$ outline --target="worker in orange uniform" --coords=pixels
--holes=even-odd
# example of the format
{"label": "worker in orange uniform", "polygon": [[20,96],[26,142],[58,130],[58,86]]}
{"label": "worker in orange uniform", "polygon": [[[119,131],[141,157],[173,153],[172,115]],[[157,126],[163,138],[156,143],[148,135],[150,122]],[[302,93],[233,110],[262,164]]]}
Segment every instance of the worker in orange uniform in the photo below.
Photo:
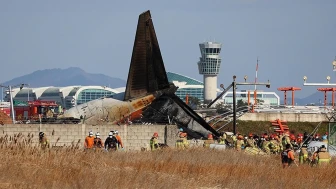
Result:
{"label": "worker in orange uniform", "polygon": [[85,138],[85,142],[84,145],[85,149],[92,149],[94,146],[94,140],[93,133],[94,132],[90,131],[88,136]]}
{"label": "worker in orange uniform", "polygon": [[123,145],[122,140],[120,136],[118,131],[116,130],[114,131],[115,135],[115,136],[118,142],[118,149],[123,149],[124,148]]}
{"label": "worker in orange uniform", "polygon": [[291,145],[290,144],[286,144],[286,149],[281,153],[281,157],[283,168],[285,168],[291,166],[292,163],[295,163],[296,165],[295,160],[294,153],[291,148]]}

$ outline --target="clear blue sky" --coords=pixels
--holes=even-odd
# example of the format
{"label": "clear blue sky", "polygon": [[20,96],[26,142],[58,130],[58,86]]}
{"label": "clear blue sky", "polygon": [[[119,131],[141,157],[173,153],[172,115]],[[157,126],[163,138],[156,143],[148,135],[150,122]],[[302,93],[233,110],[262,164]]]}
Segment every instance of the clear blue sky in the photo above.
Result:
{"label": "clear blue sky", "polygon": [[[176,72],[202,81],[202,76],[198,74],[197,64],[200,54],[198,43],[207,40],[214,40],[224,44],[221,52],[222,64],[217,84],[223,83],[227,86],[231,81],[232,75],[236,74],[242,81],[244,75],[248,75],[252,82],[254,79],[257,55],[260,59],[258,76],[258,80],[263,81],[271,80],[271,90],[284,86],[302,86],[302,77],[307,74],[309,82],[325,82],[328,74],[336,83],[336,74],[332,72],[332,67],[331,63],[336,55],[336,0],[302,0],[298,1],[288,0],[275,1],[265,0],[197,0],[183,1],[179,0],[159,1],[117,1],[103,0],[99,1],[85,0],[65,0],[51,1],[39,0],[19,1],[0,1],[0,60],[1,66],[0,83],[32,72],[41,69],[79,67],[90,73],[101,73],[126,80],[128,71],[138,16],[141,12],[150,9],[167,71]],[[297,97],[305,97],[317,90],[313,87],[305,87],[303,91],[297,93]]]}

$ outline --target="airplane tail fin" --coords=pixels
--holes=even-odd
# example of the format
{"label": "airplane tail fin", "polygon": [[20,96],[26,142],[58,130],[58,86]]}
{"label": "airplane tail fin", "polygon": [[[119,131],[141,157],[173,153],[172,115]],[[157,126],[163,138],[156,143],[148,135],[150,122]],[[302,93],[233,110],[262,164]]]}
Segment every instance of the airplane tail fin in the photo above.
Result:
{"label": "airplane tail fin", "polygon": [[128,78],[125,92],[124,101],[144,96],[150,93],[160,90],[169,88],[169,84],[163,61],[160,50],[158,42],[154,28],[151,16],[150,11],[147,11],[139,15],[139,17],[135,39],[132,55]]}

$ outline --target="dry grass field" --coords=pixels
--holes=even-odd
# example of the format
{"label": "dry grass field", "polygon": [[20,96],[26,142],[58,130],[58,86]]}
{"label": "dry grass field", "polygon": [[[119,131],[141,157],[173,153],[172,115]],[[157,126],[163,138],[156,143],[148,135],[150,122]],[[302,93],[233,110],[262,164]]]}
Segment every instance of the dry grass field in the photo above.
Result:
{"label": "dry grass field", "polygon": [[0,139],[0,167],[1,171],[0,178],[0,188],[59,188],[63,189],[72,188],[292,188],[336,188],[336,162],[327,167],[294,166],[283,170],[278,156],[253,156],[229,150],[225,151],[217,151],[201,148],[182,151],[174,150],[166,150],[151,152],[127,152],[123,151],[111,153],[99,152],[88,152],[72,147],[60,149],[41,150],[28,144],[24,145],[18,140]]}

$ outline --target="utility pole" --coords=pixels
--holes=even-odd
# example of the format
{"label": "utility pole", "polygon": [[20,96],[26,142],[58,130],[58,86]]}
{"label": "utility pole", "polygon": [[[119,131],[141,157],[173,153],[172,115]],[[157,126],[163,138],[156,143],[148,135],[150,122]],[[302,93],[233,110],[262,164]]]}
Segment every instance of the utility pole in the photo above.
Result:
{"label": "utility pole", "polygon": [[233,118],[233,133],[236,134],[236,104],[237,106],[236,99],[236,77],[234,74],[233,79],[232,85],[233,87],[233,115],[234,113]]}

